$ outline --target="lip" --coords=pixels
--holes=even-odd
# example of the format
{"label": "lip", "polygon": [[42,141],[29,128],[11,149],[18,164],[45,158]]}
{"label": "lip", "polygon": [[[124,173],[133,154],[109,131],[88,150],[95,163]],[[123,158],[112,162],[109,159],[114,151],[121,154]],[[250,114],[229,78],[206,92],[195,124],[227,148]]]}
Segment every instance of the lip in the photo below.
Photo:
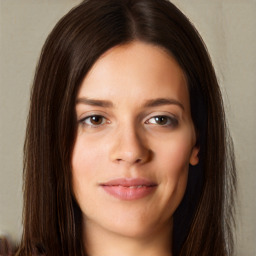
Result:
{"label": "lip", "polygon": [[157,184],[156,183],[144,178],[121,178],[117,179],[114,179],[109,181],[105,183],[101,183],[100,185],[104,191],[111,195],[112,196],[121,200],[134,200],[139,199],[145,197],[154,192],[157,186]]}

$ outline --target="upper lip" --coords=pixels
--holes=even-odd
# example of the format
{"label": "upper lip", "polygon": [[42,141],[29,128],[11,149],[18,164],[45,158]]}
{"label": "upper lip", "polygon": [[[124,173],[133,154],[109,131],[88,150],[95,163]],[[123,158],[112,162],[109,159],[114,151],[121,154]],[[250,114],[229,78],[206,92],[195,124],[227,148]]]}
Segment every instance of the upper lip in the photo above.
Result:
{"label": "upper lip", "polygon": [[142,178],[119,178],[117,179],[113,179],[106,182],[100,183],[101,186],[122,186],[126,187],[133,186],[155,186],[158,184],[154,182],[149,180],[150,179]]}

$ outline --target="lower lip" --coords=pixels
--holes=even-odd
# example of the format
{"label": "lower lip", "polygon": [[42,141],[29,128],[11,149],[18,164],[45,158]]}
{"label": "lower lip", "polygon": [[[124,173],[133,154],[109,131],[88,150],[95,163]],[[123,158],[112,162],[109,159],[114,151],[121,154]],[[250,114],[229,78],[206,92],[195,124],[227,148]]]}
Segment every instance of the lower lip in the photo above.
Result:
{"label": "lower lip", "polygon": [[134,200],[142,198],[147,196],[153,192],[156,188],[156,186],[146,186],[131,188],[133,187],[117,186],[112,186],[106,185],[101,187],[109,194],[119,199],[124,200]]}

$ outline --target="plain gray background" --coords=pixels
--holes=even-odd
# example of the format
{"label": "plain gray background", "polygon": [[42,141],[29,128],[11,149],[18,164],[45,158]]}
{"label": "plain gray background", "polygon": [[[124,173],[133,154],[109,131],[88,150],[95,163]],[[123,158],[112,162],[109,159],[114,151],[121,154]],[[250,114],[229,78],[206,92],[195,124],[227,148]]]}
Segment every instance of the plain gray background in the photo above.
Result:
{"label": "plain gray background", "polygon": [[[195,25],[201,34],[208,48],[213,61],[222,90],[227,112],[228,119],[235,146],[238,169],[238,181],[237,242],[237,256],[256,256],[256,172],[255,168],[256,164],[256,102],[255,98],[256,92],[256,0],[174,0],[173,2],[186,14]],[[22,195],[22,153],[29,102],[29,96],[35,68],[44,41],[55,24],[69,9],[77,4],[80,0],[0,0],[0,115],[0,234],[8,235],[13,241],[18,241],[21,234]]]}

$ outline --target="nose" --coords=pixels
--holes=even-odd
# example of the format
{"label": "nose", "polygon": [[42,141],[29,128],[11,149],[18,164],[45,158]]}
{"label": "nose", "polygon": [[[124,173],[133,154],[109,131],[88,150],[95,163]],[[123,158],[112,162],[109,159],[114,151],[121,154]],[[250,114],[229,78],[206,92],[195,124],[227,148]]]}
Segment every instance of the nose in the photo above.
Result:
{"label": "nose", "polygon": [[135,129],[137,128],[130,127],[126,127],[124,128],[120,128],[120,130],[116,132],[112,139],[112,146],[110,152],[110,160],[119,163],[125,163],[130,165],[137,164],[141,164],[145,163],[149,161],[151,157],[151,151],[147,145],[145,138],[142,133],[142,131],[139,135],[139,132]]}

